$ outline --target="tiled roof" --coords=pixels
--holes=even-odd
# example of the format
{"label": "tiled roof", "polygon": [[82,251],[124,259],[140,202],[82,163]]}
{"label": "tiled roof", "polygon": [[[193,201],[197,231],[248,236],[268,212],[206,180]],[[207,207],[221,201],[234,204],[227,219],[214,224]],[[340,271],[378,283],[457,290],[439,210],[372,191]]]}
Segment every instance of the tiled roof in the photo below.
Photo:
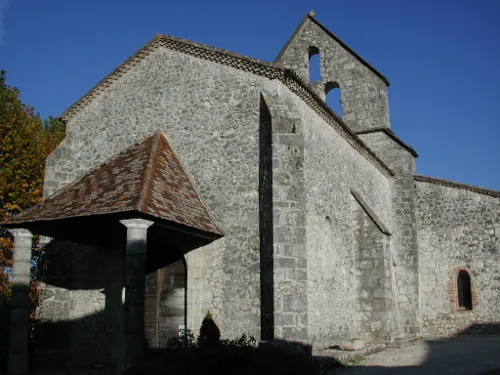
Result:
{"label": "tiled roof", "polygon": [[210,217],[183,168],[170,146],[164,134],[159,130],[151,136],[123,151],[100,166],[94,169],[78,180],[55,193],[40,203],[21,213],[10,220],[0,224],[8,226],[25,223],[56,220],[86,216],[128,212],[139,212],[153,217],[218,235],[222,234]]}
{"label": "tiled roof", "polygon": [[147,56],[158,48],[162,47],[195,57],[227,66],[271,79],[278,79],[293,92],[297,95],[320,116],[328,123],[337,130],[345,140],[384,174],[390,176],[395,173],[382,161],[352,132],[347,124],[304,82],[291,69],[285,69],[277,65],[244,56],[239,54],[174,37],[159,34],[104,78],[95,86],[61,115],[62,120],[68,121],[90,102],[124,74],[135,66]]}
{"label": "tiled roof", "polygon": [[500,191],[482,188],[470,185],[468,185],[451,181],[442,179],[439,179],[431,177],[419,175],[415,175],[413,180],[420,182],[430,183],[443,186],[464,190],[471,191],[477,193],[494,197],[500,198]]}

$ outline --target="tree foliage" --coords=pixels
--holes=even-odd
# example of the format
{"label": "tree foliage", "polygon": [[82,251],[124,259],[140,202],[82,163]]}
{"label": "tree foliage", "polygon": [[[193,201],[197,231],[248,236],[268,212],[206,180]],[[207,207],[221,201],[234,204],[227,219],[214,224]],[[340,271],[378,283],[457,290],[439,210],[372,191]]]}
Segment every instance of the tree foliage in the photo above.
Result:
{"label": "tree foliage", "polygon": [[208,345],[212,345],[216,344],[220,342],[221,333],[212,316],[209,310],[207,313],[202,322],[199,333],[198,342],[199,345],[202,346],[206,344]]}
{"label": "tree foliage", "polygon": [[[43,121],[33,108],[21,102],[20,97],[20,91],[6,83],[6,73],[1,70],[0,75],[0,221],[6,220],[42,200],[45,159],[63,138],[65,131],[65,124],[53,117]],[[9,278],[6,271],[12,266],[12,238],[8,232],[0,228],[0,308],[8,299],[10,291]],[[34,246],[35,251],[39,248]]]}

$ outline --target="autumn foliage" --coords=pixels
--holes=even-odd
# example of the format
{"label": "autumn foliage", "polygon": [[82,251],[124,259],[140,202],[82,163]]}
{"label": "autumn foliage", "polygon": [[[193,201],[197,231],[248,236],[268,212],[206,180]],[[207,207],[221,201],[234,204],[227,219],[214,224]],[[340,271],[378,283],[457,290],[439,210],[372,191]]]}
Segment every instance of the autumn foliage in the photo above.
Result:
{"label": "autumn foliage", "polygon": [[[21,103],[19,90],[6,84],[6,73],[1,70],[0,75],[0,221],[6,220],[42,200],[43,184],[45,160],[50,153],[64,137],[65,127],[63,123],[52,117],[43,121],[33,108]],[[12,264],[12,238],[8,232],[0,228],[0,315],[4,311],[10,296],[10,288],[9,271]],[[33,283],[31,288],[32,296],[32,301],[36,301],[36,284]],[[5,328],[5,317],[0,316],[0,328]],[[38,252],[38,246],[34,245],[33,250]]]}

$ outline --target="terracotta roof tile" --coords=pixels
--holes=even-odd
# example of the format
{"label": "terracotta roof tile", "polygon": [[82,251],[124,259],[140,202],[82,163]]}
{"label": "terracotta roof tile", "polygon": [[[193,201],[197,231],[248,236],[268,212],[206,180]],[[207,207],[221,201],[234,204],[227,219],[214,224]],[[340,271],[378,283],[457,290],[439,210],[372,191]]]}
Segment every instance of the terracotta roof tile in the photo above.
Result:
{"label": "terracotta roof tile", "polygon": [[123,151],[100,166],[92,170],[80,179],[57,192],[43,201],[0,225],[12,226],[24,223],[55,220],[84,216],[99,215],[123,212],[138,212],[168,221],[216,234],[222,234],[210,217],[207,210],[201,201],[186,173],[169,144],[165,136],[160,130],[151,136]]}
{"label": "terracotta roof tile", "polygon": [[231,67],[270,79],[278,79],[331,125],[358,151],[385,174],[391,176],[395,173],[386,165],[353,133],[345,122],[304,82],[292,71],[271,63],[248,57],[239,54],[174,37],[159,34],[102,80],[86,94],[64,112],[61,116],[62,120],[68,121],[97,96],[124,74],[135,66],[143,59],[158,48],[164,48],[186,54],[191,56]]}

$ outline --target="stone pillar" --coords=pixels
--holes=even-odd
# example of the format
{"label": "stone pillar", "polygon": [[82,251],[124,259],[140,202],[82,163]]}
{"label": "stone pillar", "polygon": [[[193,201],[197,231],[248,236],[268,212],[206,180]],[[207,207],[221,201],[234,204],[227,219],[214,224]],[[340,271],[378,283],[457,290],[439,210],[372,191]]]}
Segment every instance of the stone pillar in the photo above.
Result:
{"label": "stone pillar", "polygon": [[30,307],[29,296],[30,268],[32,241],[33,235],[28,229],[9,229],[14,236],[13,269],[12,297],[11,304],[10,339],[8,365],[8,375],[28,374],[28,349],[29,327],[29,313]]}
{"label": "stone pillar", "polygon": [[124,370],[129,367],[140,364],[143,360],[144,356],[144,316],[145,294],[146,255],[147,245],[147,230],[154,222],[141,219],[120,220],[120,222],[127,228],[127,238],[125,260],[125,277],[124,326],[124,344],[123,357]]}
{"label": "stone pillar", "polygon": [[[265,303],[269,304],[265,312],[265,335],[265,339],[280,339],[305,342],[309,339],[307,280],[306,228],[305,223],[306,198],[304,176],[304,141],[303,126],[300,113],[287,89],[282,87],[280,82],[271,81],[262,92],[260,141],[261,153],[260,169],[261,249],[261,271],[264,277],[260,284],[267,289],[262,292],[262,308],[266,307]],[[272,305],[267,300],[269,291],[272,291]]]}

